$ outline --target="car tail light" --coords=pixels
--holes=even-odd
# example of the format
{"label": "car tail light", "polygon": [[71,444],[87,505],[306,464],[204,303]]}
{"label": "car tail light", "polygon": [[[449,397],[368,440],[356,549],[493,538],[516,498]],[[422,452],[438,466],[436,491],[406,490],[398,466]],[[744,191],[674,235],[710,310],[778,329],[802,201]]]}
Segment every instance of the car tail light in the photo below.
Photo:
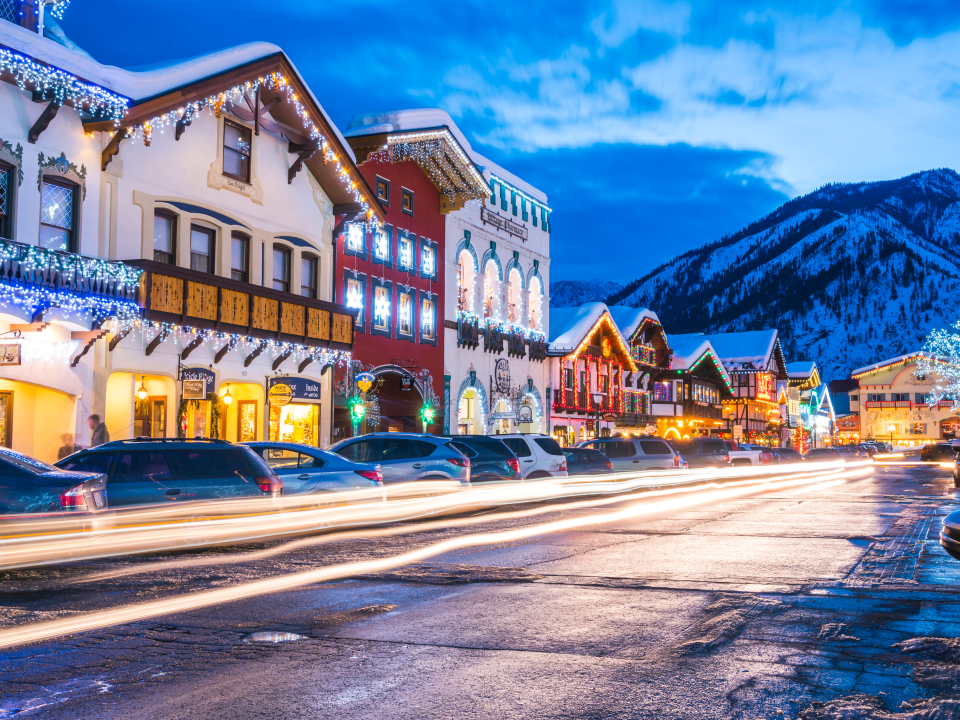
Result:
{"label": "car tail light", "polygon": [[265,493],[269,494],[273,497],[276,497],[282,494],[283,483],[279,476],[275,475],[264,477],[257,477],[256,482],[260,489]]}
{"label": "car tail light", "polygon": [[567,471],[567,465],[566,461],[563,461],[559,467],[559,471]]}
{"label": "car tail light", "polygon": [[447,461],[457,466],[466,468],[470,466],[469,459],[465,458],[447,458]]}
{"label": "car tail light", "polygon": [[730,463],[730,456],[731,455],[727,454],[723,456],[724,462]]}
{"label": "car tail light", "polygon": [[83,484],[71,488],[60,495],[60,503],[62,508],[79,509],[86,509],[87,506],[83,491]]}
{"label": "car tail light", "polygon": [[611,462],[609,459],[605,460],[605,464],[608,469],[612,471],[613,469],[612,460]]}
{"label": "car tail light", "polygon": [[507,464],[511,467],[512,470],[518,474],[520,473],[520,469],[519,460],[516,458],[511,458],[507,460]]}
{"label": "car tail light", "polygon": [[383,478],[381,470],[377,469],[378,470],[369,470],[359,471],[361,470],[353,471],[357,474],[371,481],[375,482],[379,484],[383,484]]}
{"label": "car tail light", "polygon": [[674,466],[676,467],[680,467],[681,463],[680,456],[677,454],[675,454],[673,459],[674,461]]}

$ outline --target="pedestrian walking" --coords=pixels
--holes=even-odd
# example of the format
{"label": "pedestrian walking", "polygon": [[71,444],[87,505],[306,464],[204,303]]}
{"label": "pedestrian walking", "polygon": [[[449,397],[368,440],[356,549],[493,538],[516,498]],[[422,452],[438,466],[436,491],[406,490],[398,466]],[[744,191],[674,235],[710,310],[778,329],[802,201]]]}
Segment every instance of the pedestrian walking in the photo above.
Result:
{"label": "pedestrian walking", "polygon": [[93,414],[88,417],[88,425],[91,431],[91,440],[90,447],[95,447],[101,445],[110,441],[110,437],[105,423],[101,422],[99,415]]}

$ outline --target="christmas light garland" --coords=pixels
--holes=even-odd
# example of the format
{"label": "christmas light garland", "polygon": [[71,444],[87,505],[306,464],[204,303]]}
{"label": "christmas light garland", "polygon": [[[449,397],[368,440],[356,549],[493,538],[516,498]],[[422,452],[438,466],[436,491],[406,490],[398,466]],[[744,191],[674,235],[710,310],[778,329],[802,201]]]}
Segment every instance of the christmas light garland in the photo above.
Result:
{"label": "christmas light garland", "polygon": [[0,47],[0,71],[11,73],[15,82],[20,89],[26,91],[28,85],[45,96],[50,92],[54,101],[61,106],[69,100],[78,109],[113,120],[117,124],[125,116],[129,108],[130,100],[96,85],[84,83],[71,74],[53,67],[42,65],[21,54]]}
{"label": "christmas light garland", "polygon": [[140,138],[149,146],[154,133],[158,131],[162,134],[182,120],[190,120],[205,109],[219,118],[223,110],[240,104],[247,93],[255,93],[261,87],[272,90],[283,96],[286,102],[292,105],[308,137],[317,142],[325,160],[335,162],[337,175],[356,201],[365,211],[368,222],[379,224],[355,180],[351,180],[349,171],[311,118],[302,101],[285,76],[277,71],[232,87],[227,90],[187,104],[180,108],[169,111],[131,127],[131,137]]}
{"label": "christmas light garland", "polygon": [[935,329],[926,338],[919,356],[908,356],[894,363],[884,366],[884,368],[902,365],[916,357],[917,362],[915,376],[926,377],[934,382],[926,404],[930,407],[938,407],[942,401],[950,401],[952,411],[960,410],[960,320],[949,329]]}

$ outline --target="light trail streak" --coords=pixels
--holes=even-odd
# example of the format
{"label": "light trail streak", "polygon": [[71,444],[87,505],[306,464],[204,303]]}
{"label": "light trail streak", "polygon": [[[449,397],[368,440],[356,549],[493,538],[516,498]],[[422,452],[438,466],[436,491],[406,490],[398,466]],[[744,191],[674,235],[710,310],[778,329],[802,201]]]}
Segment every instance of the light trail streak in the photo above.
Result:
{"label": "light trail streak", "polygon": [[342,564],[289,574],[230,587],[181,595],[150,602],[80,614],[70,617],[0,630],[0,648],[7,648],[87,631],[297,588],[307,585],[382,571],[417,562],[450,551],[483,545],[498,544],[586,526],[604,525],[648,515],[655,515],[687,508],[697,505],[728,500],[756,493],[800,487],[830,480],[851,479],[871,474],[870,466],[845,467],[841,466],[820,474],[797,473],[787,478],[768,478],[759,482],[743,482],[651,503],[637,502],[619,511],[560,520],[517,529],[463,536],[446,540],[391,557]]}
{"label": "light trail streak", "polygon": [[402,522],[505,505],[566,499],[579,496],[613,495],[670,485],[695,490],[712,478],[733,482],[747,478],[756,483],[771,475],[795,472],[810,476],[837,468],[869,465],[865,460],[858,463],[829,462],[791,466],[788,472],[781,466],[730,468],[595,476],[596,479],[566,478],[532,483],[476,487],[450,492],[450,483],[418,482],[389,487],[391,495],[398,498],[383,502],[381,489],[337,493],[335,504],[324,500],[324,496],[295,496],[290,498],[245,500],[211,503],[198,502],[169,507],[154,507],[117,514],[118,528],[62,531],[63,520],[36,522],[26,527],[17,525],[18,535],[1,538],[0,570],[64,562],[282,537],[324,530]]}

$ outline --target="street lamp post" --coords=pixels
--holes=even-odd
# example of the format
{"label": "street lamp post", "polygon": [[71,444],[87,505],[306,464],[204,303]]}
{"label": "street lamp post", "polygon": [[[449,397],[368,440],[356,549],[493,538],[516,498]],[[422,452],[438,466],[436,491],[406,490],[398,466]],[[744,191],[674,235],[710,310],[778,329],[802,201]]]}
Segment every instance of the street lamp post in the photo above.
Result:
{"label": "street lamp post", "polygon": [[596,392],[592,394],[592,398],[596,406],[597,414],[595,433],[596,438],[600,438],[600,416],[601,404],[603,397],[603,393]]}
{"label": "street lamp post", "polygon": [[891,423],[887,426],[890,434],[890,451],[893,452],[893,442],[894,434],[896,430],[896,424]]}

